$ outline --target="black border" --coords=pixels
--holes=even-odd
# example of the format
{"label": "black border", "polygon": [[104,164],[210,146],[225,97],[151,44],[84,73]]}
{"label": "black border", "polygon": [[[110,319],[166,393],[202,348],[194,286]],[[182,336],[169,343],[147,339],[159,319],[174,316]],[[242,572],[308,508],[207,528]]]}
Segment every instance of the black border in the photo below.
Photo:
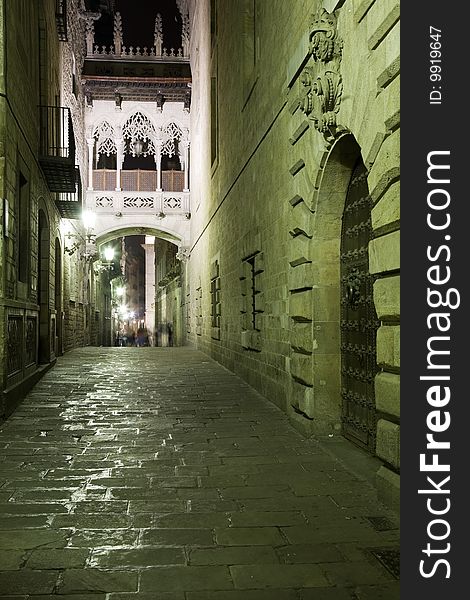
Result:
{"label": "black border", "polygon": [[[466,81],[466,48],[470,33],[468,29],[468,4],[428,0],[422,3],[401,2],[401,120],[403,124],[401,150],[401,186],[402,238],[401,247],[402,281],[401,295],[402,331],[401,353],[402,359],[401,411],[402,415],[401,465],[401,599],[425,598],[429,600],[461,598],[467,595],[467,580],[470,530],[468,516],[470,509],[470,462],[469,397],[466,374],[470,374],[469,351],[470,328],[467,319],[470,269],[467,265],[467,248],[470,196],[465,175],[470,176],[470,162],[467,158],[468,127]],[[431,310],[427,304],[427,269],[431,266],[426,256],[427,245],[436,247],[443,242],[444,232],[432,231],[427,225],[427,195],[431,187],[427,182],[427,154],[437,150],[450,150],[450,203],[451,224],[449,229],[451,257],[447,264],[451,269],[451,280],[448,286],[459,289],[461,304],[454,310],[448,310],[452,323],[450,331],[450,376],[451,400],[446,408],[451,414],[451,427],[440,437],[451,442],[450,450],[439,452],[442,463],[446,457],[450,460],[450,510],[445,516],[451,527],[449,538],[442,542],[433,542],[436,548],[451,543],[448,554],[434,555],[435,559],[444,558],[450,562],[450,577],[446,578],[447,567],[440,565],[432,577],[425,578],[420,575],[419,564],[424,557],[428,570],[433,560],[426,557],[422,551],[428,540],[426,529],[431,517],[426,508],[426,495],[419,495],[417,490],[426,486],[426,475],[419,470],[419,454],[425,451],[427,427],[426,417],[431,408],[425,399],[429,382],[420,381],[419,376],[426,374],[428,329],[425,318]],[[431,25],[442,30],[442,83],[430,82],[429,29]],[[442,85],[442,104],[429,105],[429,93],[434,85]],[[435,473],[436,482],[442,480],[444,473]]]}

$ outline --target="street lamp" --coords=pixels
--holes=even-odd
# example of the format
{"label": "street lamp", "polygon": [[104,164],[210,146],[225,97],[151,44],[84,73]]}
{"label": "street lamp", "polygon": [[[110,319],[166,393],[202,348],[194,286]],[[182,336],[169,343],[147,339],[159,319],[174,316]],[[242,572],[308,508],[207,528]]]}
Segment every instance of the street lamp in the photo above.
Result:
{"label": "street lamp", "polygon": [[92,210],[87,210],[82,212],[82,222],[84,226],[86,232],[85,245],[84,251],[81,257],[87,261],[92,261],[96,254],[96,234],[95,236],[94,231],[96,220],[96,215]]}
{"label": "street lamp", "polygon": [[95,264],[94,268],[95,270],[95,275],[106,270],[111,271],[114,267],[113,261],[115,253],[113,246],[109,246],[104,249],[103,254],[104,261],[103,259],[100,264]]}
{"label": "street lamp", "polygon": [[94,229],[96,222],[96,213],[90,210],[87,210],[82,212],[82,221],[84,226],[87,231],[87,233],[92,231]]}
{"label": "street lamp", "polygon": [[112,262],[114,258],[115,252],[114,248],[111,246],[109,246],[104,249],[104,257],[107,263],[111,263]]}
{"label": "street lamp", "polygon": [[140,156],[142,154],[144,145],[142,140],[135,138],[132,147],[133,147],[133,151],[136,156]]}

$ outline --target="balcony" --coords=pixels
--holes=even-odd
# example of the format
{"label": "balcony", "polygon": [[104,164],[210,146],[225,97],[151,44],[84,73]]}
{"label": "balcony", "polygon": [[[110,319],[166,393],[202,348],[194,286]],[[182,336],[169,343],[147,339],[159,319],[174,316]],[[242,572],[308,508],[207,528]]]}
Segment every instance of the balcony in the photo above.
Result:
{"label": "balcony", "polygon": [[56,205],[62,218],[71,219],[80,219],[82,211],[82,188],[79,168],[75,166],[75,192],[65,192],[56,194]]}
{"label": "balcony", "polygon": [[47,182],[50,191],[61,193],[76,193],[75,149],[75,142],[70,110],[64,107],[48,106],[40,106],[40,138],[39,161]]}
{"label": "balcony", "polygon": [[[136,170],[123,170],[120,172],[121,178],[121,187],[122,191],[137,192],[135,191],[150,192],[154,192],[157,187],[157,171],[134,169]],[[101,169],[93,171],[93,189],[96,191],[114,191],[116,187],[116,170]],[[162,187],[163,191],[182,192],[184,188],[184,171],[168,170],[170,171],[162,171]]]}
{"label": "balcony", "polygon": [[56,7],[55,12],[56,24],[58,35],[60,41],[67,41],[67,21],[66,4],[66,0],[56,0]]}
{"label": "balcony", "polygon": [[87,209],[102,215],[111,215],[119,217],[146,214],[151,215],[155,215],[159,217],[182,215],[188,219],[190,216],[190,192],[175,192],[171,191],[161,192],[141,192],[111,191],[100,193],[95,190],[87,192]]}

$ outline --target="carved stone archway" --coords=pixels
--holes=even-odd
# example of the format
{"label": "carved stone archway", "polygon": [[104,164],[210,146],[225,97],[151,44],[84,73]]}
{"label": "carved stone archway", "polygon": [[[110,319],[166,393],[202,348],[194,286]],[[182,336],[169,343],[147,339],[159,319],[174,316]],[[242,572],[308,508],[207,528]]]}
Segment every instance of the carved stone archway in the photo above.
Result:
{"label": "carved stone archway", "polygon": [[[347,300],[347,282],[342,281],[342,234],[347,235],[342,226],[345,215],[345,204],[351,187],[353,174],[359,165],[363,166],[360,148],[352,134],[346,132],[335,141],[326,157],[322,171],[319,188],[312,204],[313,216],[312,238],[310,258],[313,264],[314,278],[312,320],[314,340],[312,392],[320,418],[335,424],[336,429],[344,429],[344,380],[346,346],[351,344],[344,334],[345,309],[344,304]],[[368,203],[367,180],[365,178],[365,187],[364,202]],[[367,243],[362,251],[367,255]]]}

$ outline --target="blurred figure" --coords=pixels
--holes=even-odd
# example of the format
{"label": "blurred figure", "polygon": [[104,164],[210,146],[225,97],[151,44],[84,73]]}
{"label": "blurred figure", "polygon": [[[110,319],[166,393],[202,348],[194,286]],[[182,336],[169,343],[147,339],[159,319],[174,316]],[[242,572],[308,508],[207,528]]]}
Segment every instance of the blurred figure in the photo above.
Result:
{"label": "blurred figure", "polygon": [[148,337],[147,330],[144,328],[139,328],[137,332],[137,334],[136,345],[139,347],[148,346]]}

